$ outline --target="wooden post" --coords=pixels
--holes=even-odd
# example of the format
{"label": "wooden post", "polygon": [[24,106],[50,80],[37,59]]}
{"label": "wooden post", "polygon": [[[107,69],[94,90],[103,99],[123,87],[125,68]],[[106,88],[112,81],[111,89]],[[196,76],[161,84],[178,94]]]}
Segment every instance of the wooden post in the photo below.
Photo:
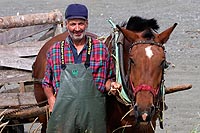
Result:
{"label": "wooden post", "polygon": [[182,85],[178,85],[170,87],[167,87],[165,90],[165,94],[168,94],[180,91],[188,90],[192,88],[192,85],[190,84],[184,84]]}
{"label": "wooden post", "polygon": [[12,16],[0,17],[0,29],[14,28],[18,27],[22,27],[34,25],[49,24],[61,23],[63,22],[62,13],[58,10],[54,10],[56,11],[53,11],[49,13],[44,13],[32,14],[22,15]]}

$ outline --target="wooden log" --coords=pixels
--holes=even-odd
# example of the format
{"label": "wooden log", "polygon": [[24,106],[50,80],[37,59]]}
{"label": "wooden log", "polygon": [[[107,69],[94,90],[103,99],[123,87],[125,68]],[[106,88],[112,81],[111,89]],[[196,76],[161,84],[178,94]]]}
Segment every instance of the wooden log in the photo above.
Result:
{"label": "wooden log", "polygon": [[0,93],[1,100],[0,105],[0,109],[12,108],[16,107],[25,106],[33,105],[37,103],[35,99],[34,92],[28,92],[24,93]]}
{"label": "wooden log", "polygon": [[176,92],[181,91],[187,90],[192,88],[192,85],[190,84],[185,84],[183,85],[179,85],[171,87],[167,87],[165,90],[165,94],[168,94]]}
{"label": "wooden log", "polygon": [[[11,45],[0,45],[0,56],[3,57],[10,57],[8,56],[12,55],[11,57],[15,56],[16,57],[27,57],[36,56],[41,48],[46,42],[47,40],[45,41],[40,41],[24,42],[20,42],[14,43]],[[1,63],[0,61],[0,67],[1,65],[2,61]]]}
{"label": "wooden log", "polygon": [[0,66],[8,67],[10,68],[14,68],[22,70],[32,71],[32,65],[35,60],[34,58],[22,58],[7,56],[9,57],[1,57],[0,60],[0,64],[1,62]]}
{"label": "wooden log", "polygon": [[36,117],[43,114],[46,114],[48,111],[49,106],[47,104],[46,106],[40,107],[36,107],[28,109],[22,110],[18,112],[9,114],[10,115],[4,115],[4,119],[26,119]]}
{"label": "wooden log", "polygon": [[10,44],[15,42],[26,38],[34,35],[47,30],[53,27],[53,24],[46,24],[42,25],[38,25],[30,26],[26,27],[14,28],[9,29],[4,32],[0,33],[0,45]]}
{"label": "wooden log", "polygon": [[61,25],[62,24],[58,24],[55,26],[54,24],[54,27],[49,29],[43,36],[38,39],[38,41],[42,41],[45,40],[50,37],[53,37],[59,34],[63,33],[63,29]]}
{"label": "wooden log", "polygon": [[21,119],[19,120],[24,119],[28,119],[32,118],[37,117],[40,115],[48,113],[49,105],[45,105],[47,106],[40,107],[36,107],[28,109],[25,109],[18,112],[6,114],[6,112],[1,115],[4,116],[3,119],[8,120],[16,120]]}
{"label": "wooden log", "polygon": [[[25,42],[24,45],[26,46],[20,45],[22,46],[8,45],[0,45],[0,66],[6,67],[19,69],[22,70],[32,71],[32,65],[35,60],[35,57],[38,53],[40,49],[45,43],[47,41],[42,41],[38,42]],[[33,57],[31,58],[25,58],[26,57]],[[22,56],[23,58],[21,58]]]}
{"label": "wooden log", "polygon": [[[1,86],[8,84],[15,83],[19,84],[18,83],[22,82],[26,83],[24,82],[31,82],[33,81],[32,74],[31,72],[27,71],[18,70],[14,69],[10,69],[8,70],[0,70],[1,75],[0,76],[0,85],[3,85]],[[0,94],[2,92],[3,88],[1,88],[0,90]],[[13,88],[15,88],[14,85]]]}
{"label": "wooden log", "polygon": [[49,13],[42,13],[32,14],[22,15],[12,16],[0,17],[0,29],[14,28],[18,27],[22,27],[34,25],[49,24],[62,23],[63,19],[62,17],[62,13],[58,10],[55,10]]}
{"label": "wooden log", "polygon": [[43,41],[50,37],[53,37],[55,32],[55,28],[56,29],[54,26],[53,28],[51,28],[43,35],[37,40],[39,41]]}

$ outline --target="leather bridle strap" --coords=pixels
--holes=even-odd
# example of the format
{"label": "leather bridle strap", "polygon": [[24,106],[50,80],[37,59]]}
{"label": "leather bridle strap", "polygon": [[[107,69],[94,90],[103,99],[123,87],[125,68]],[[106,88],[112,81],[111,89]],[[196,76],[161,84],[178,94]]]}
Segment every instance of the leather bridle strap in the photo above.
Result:
{"label": "leather bridle strap", "polygon": [[155,90],[157,89],[155,89],[151,86],[144,84],[142,84],[136,87],[135,88],[133,84],[130,80],[131,84],[130,82],[133,92],[134,92],[134,96],[136,96],[136,94],[140,91],[149,91],[154,95],[152,96],[156,97],[159,91],[159,89]]}
{"label": "leather bridle strap", "polygon": [[[134,94],[135,96],[137,92],[142,91],[150,91],[154,96],[155,98],[158,93],[158,89],[159,90],[158,88],[157,90],[155,89],[151,86],[144,84],[137,86],[134,91]],[[134,89],[134,88],[133,87],[133,89]]]}
{"label": "leather bridle strap", "polygon": [[134,46],[138,44],[149,44],[156,45],[163,48],[164,49],[165,49],[164,45],[161,43],[156,42],[152,40],[142,40],[134,42],[133,42],[131,46],[130,45],[130,49]]}

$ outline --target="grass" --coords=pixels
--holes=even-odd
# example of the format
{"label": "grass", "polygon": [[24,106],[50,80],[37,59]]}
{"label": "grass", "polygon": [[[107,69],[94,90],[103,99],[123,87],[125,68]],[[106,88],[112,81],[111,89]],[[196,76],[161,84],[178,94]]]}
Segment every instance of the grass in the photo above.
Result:
{"label": "grass", "polygon": [[[200,133],[200,124],[197,124],[191,132],[192,133]],[[198,115],[200,119],[200,113],[198,111]]]}
{"label": "grass", "polygon": [[200,133],[200,124],[199,124],[196,126],[195,127],[191,132],[192,133]]}

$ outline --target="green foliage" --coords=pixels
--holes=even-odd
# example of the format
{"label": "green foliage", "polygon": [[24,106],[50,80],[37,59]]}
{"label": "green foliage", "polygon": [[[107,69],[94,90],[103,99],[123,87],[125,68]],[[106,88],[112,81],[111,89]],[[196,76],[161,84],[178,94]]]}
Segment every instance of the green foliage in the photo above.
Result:
{"label": "green foliage", "polygon": [[193,133],[200,133],[200,129],[198,128],[200,128],[200,124],[199,124],[190,132]]}

